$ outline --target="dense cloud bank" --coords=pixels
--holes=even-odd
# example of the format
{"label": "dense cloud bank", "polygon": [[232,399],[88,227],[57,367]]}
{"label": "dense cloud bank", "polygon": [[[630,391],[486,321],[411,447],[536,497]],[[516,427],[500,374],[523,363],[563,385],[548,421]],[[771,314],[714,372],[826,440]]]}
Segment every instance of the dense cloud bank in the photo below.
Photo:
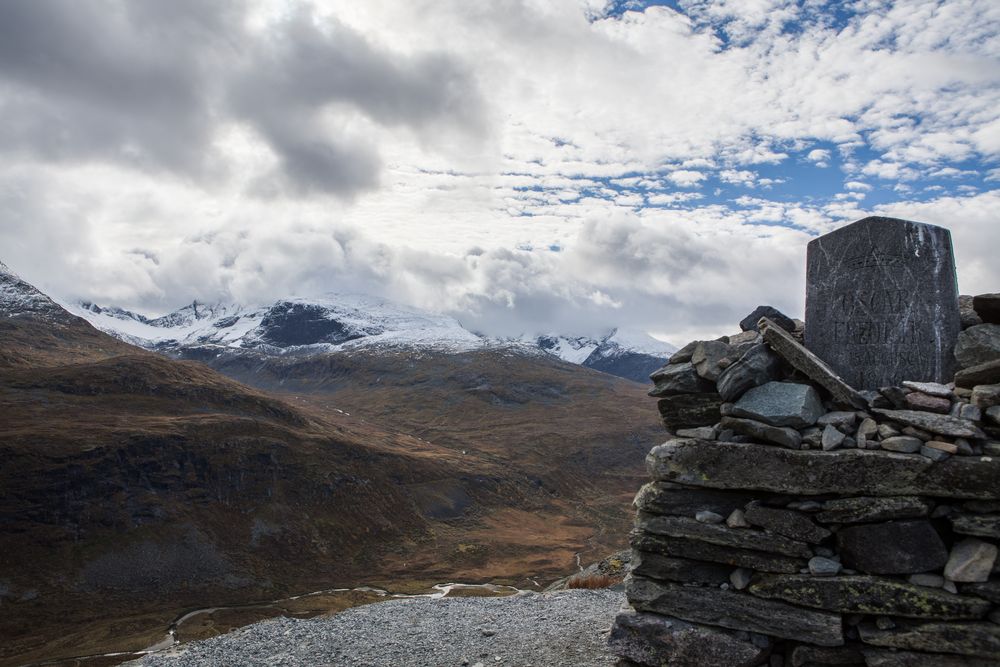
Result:
{"label": "dense cloud bank", "polygon": [[853,2],[679,2],[678,9],[596,1],[367,3],[37,1],[0,3],[0,259],[54,293],[162,312],[194,298],[258,301],[293,293],[363,291],[458,315],[468,326],[497,334],[552,330],[586,333],[621,324],[681,340],[718,331],[761,301],[801,314],[805,245],[811,237],[872,212],[946,225],[953,230],[963,291],[996,290],[1000,275],[991,250],[1000,246],[996,163],[1000,147],[1000,6],[989,1]]}

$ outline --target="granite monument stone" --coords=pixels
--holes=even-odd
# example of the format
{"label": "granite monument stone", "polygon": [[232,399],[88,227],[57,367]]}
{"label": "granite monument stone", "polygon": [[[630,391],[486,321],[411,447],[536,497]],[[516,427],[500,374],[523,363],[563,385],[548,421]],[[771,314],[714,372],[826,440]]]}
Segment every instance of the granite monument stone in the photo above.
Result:
{"label": "granite monument stone", "polygon": [[950,232],[940,227],[892,218],[868,217],[813,240],[808,244],[805,346],[829,364],[846,382],[860,390],[898,384],[904,380],[950,382],[956,366],[953,352],[960,330],[957,283]]}

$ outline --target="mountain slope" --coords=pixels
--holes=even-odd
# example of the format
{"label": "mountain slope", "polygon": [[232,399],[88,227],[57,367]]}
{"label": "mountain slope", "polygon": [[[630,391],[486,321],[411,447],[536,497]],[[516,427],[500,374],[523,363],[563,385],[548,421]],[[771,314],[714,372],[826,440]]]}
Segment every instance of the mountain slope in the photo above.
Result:
{"label": "mountain slope", "polygon": [[[175,360],[127,345],[44,301],[31,286],[11,276],[0,327],[0,489],[0,665],[149,645],[181,608],[279,597],[284,594],[367,582],[504,579],[527,587],[527,577],[555,577],[572,569],[575,552],[605,553],[621,546],[628,530],[628,501],[641,476],[643,456],[661,431],[639,385],[537,355],[530,357],[497,347],[448,354],[377,348],[317,354],[268,354],[265,347],[249,350],[214,346],[213,366],[260,387],[254,390],[197,362]],[[199,306],[190,321],[207,320]]]}

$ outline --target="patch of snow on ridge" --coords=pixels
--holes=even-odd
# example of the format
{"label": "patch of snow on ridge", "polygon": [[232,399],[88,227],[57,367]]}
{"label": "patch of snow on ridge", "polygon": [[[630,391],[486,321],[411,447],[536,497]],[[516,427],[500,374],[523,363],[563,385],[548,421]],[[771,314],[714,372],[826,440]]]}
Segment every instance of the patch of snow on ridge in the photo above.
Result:
{"label": "patch of snow on ridge", "polygon": [[543,350],[567,362],[575,364],[582,364],[600,345],[600,341],[585,337],[568,337],[555,334],[549,334],[540,336],[526,338]]}
{"label": "patch of snow on ridge", "polygon": [[616,329],[604,340],[604,344],[617,346],[624,351],[645,354],[656,357],[668,357],[677,351],[677,347],[669,343],[655,338],[644,332],[632,330]]}

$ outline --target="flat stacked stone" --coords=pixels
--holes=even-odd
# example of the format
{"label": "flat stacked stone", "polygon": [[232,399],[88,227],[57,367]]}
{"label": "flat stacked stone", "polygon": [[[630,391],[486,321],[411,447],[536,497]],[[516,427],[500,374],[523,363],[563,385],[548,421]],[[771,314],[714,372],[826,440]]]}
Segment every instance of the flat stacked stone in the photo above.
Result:
{"label": "flat stacked stone", "polygon": [[[859,391],[844,379],[851,376],[804,346],[789,330],[789,319],[763,306],[756,328],[744,319],[742,333],[688,348],[701,349],[696,366],[657,374],[660,379],[684,374],[693,394],[651,392],[680,406],[686,396],[706,407],[698,417],[688,408],[680,419],[673,405],[660,409],[672,438],[650,451],[646,466],[651,480],[636,495],[637,518],[631,538],[634,567],[625,589],[632,608],[617,620],[609,641],[625,665],[866,665],[870,667],[982,666],[1000,664],[1000,380],[1000,348],[991,353],[990,337],[972,323],[963,332],[973,372],[955,378],[925,374],[903,375],[873,391]],[[983,313],[992,318],[995,298],[979,300]],[[670,366],[692,363],[684,354]]]}

